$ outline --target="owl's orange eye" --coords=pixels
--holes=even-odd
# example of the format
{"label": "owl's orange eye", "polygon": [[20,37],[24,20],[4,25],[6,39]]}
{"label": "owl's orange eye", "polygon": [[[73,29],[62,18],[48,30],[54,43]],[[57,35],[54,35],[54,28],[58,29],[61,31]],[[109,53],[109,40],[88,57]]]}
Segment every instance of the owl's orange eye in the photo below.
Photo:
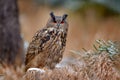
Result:
{"label": "owl's orange eye", "polygon": [[57,23],[55,20],[54,23]]}
{"label": "owl's orange eye", "polygon": [[63,21],[60,23],[63,24],[65,22]]}

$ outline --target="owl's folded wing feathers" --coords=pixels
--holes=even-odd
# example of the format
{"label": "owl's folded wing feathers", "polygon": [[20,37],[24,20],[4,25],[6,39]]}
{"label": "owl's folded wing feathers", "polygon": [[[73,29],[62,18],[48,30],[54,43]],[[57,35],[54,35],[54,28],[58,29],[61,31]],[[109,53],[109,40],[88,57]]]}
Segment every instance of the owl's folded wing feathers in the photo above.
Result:
{"label": "owl's folded wing feathers", "polygon": [[48,41],[45,39],[45,36],[48,34],[44,32],[48,29],[43,29],[38,31],[37,31],[35,35],[33,36],[32,40],[29,45],[26,56],[25,65],[26,65],[36,56],[41,52],[42,52],[42,45],[46,42],[44,41]]}

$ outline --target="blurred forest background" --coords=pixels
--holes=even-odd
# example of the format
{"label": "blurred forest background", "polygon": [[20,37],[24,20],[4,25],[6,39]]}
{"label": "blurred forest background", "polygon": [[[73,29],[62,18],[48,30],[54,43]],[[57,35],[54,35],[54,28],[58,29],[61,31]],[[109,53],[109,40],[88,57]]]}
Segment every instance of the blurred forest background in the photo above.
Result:
{"label": "blurred forest background", "polygon": [[[15,62],[14,61],[21,64],[21,61],[23,62],[25,55],[26,51],[30,41],[31,41],[33,36],[37,30],[42,29],[46,24],[46,23],[50,16],[49,15],[50,12],[53,11],[55,15],[63,15],[64,13],[68,14],[68,18],[69,27],[67,41],[67,45],[66,49],[64,53],[64,57],[74,57],[74,55],[70,54],[71,49],[72,50],[77,51],[81,51],[83,47],[85,50],[89,50],[93,48],[93,44],[95,43],[95,40],[105,40],[105,41],[109,40],[116,41],[120,41],[120,36],[119,38],[120,30],[120,0],[2,0],[0,2],[0,51],[0,55],[3,54],[2,51],[3,48],[3,52],[8,53],[0,57],[0,63],[1,63],[5,56],[9,56],[10,51],[13,51],[11,55],[11,59],[10,57],[5,57],[9,60],[13,60],[13,64]],[[17,69],[12,71],[7,65],[7,68],[4,64],[4,66],[0,67],[0,80],[2,80],[2,75],[4,78],[4,74],[8,76],[6,80],[24,80],[20,78],[24,75],[23,67],[19,68],[15,68]],[[10,15],[12,15],[16,16],[15,23],[16,23],[16,27],[12,27],[13,25],[12,19],[11,19]],[[9,14],[3,11],[8,8],[8,13],[9,11],[11,12],[15,10],[16,14],[11,14],[7,16],[3,15],[4,14]],[[5,1],[6,1],[6,5],[11,5],[11,6],[3,7]],[[17,5],[12,6],[12,2],[16,2],[17,1]],[[3,34],[6,29],[7,35],[7,36],[1,35]],[[9,22],[6,25],[5,22]],[[2,41],[4,42],[2,45]],[[13,8],[14,10],[10,9]],[[7,29],[4,28],[8,27],[7,28]],[[21,60],[17,60],[20,59],[22,59]],[[8,43],[9,43],[11,44],[7,44]],[[6,45],[8,46],[7,48]],[[10,46],[7,45],[12,45]]]}
{"label": "blurred forest background", "polygon": [[120,40],[119,33],[120,35],[120,14],[119,16],[120,10],[120,1],[118,0],[18,0],[20,13],[19,15],[22,33],[23,39],[29,43],[30,42],[32,37],[35,32],[45,26],[46,23],[49,17],[49,13],[52,11],[57,15],[62,15],[65,13],[66,13],[70,16],[68,17],[69,27],[69,31],[67,41],[67,47],[65,53],[65,54],[69,53],[69,50],[80,50],[83,48],[88,49],[86,50],[90,49],[95,41],[95,40],[99,39],[108,40],[112,40],[117,41],[115,40]]}

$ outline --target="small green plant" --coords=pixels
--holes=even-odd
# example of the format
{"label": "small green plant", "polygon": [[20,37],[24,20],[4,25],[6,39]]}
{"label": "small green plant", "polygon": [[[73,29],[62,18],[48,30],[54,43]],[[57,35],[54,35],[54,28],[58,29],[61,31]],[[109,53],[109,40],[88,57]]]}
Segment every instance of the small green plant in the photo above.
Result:
{"label": "small green plant", "polygon": [[101,53],[101,52],[105,51],[110,54],[108,55],[111,57],[119,53],[119,49],[118,46],[115,45],[119,45],[114,42],[110,40],[108,41],[100,40],[96,40],[97,45],[93,45],[95,49],[97,52],[97,53]]}
{"label": "small green plant", "polygon": [[[106,41],[102,40],[96,40],[96,42],[93,46],[95,50],[94,49],[93,54],[91,53],[91,51],[89,55],[89,50],[88,52],[85,48],[81,48],[84,50],[84,53],[85,51],[84,56],[99,54],[100,54],[105,51],[106,52],[108,53],[110,58],[112,59],[114,57],[112,56],[119,55],[120,51],[120,42],[118,41],[114,41],[114,42],[110,40]],[[70,50],[70,52],[80,55],[82,55],[80,51],[78,51]],[[85,55],[85,53],[86,53],[86,54]],[[87,53],[88,53],[88,54],[87,55]]]}

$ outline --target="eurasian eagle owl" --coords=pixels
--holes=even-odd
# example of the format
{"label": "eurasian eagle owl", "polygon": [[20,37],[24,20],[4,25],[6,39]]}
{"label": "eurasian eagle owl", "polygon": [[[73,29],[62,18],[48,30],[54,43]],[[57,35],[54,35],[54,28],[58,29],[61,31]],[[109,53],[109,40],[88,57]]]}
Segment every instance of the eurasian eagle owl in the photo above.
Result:
{"label": "eurasian eagle owl", "polygon": [[36,33],[33,37],[32,41],[30,43],[27,51],[25,63],[26,67],[25,70],[27,70],[29,68],[45,68],[43,67],[50,69],[54,69],[55,65],[61,61],[66,44],[66,40],[68,29],[68,24],[66,20],[66,19],[68,15],[66,14],[65,14],[62,16],[55,16],[52,11],[50,14],[50,18],[47,23],[45,27],[42,29],[36,32]]}

